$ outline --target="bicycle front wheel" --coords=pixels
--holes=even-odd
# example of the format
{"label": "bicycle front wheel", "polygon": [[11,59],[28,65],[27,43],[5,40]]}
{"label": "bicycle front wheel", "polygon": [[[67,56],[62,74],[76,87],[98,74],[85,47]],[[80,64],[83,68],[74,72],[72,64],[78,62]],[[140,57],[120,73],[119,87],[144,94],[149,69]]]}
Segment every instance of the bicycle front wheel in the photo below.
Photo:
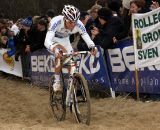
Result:
{"label": "bicycle front wheel", "polygon": [[54,92],[53,88],[52,84],[53,85],[54,80],[54,76],[51,77],[51,82],[49,86],[50,98],[50,104],[54,117],[59,121],[61,121],[65,119],[66,113],[66,103],[65,105],[66,91],[64,85],[64,78],[62,73],[60,77],[60,81],[63,88],[63,91],[61,92]]}
{"label": "bicycle front wheel", "polygon": [[89,125],[90,123],[91,109],[90,96],[87,82],[84,77],[80,74],[75,74],[73,80],[73,104],[74,108],[73,108],[75,113],[76,121],[79,123],[83,123]]}

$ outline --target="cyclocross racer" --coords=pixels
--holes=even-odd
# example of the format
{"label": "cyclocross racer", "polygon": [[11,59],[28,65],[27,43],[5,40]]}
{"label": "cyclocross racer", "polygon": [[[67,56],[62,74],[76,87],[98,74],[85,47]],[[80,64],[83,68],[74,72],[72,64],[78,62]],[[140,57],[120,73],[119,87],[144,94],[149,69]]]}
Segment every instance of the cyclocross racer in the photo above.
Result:
{"label": "cyclocross racer", "polygon": [[58,60],[62,57],[62,53],[61,55],[60,50],[64,52],[70,53],[73,52],[73,49],[70,42],[69,37],[72,34],[79,32],[82,37],[86,43],[88,47],[89,48],[91,49],[91,53],[95,55],[97,51],[97,47],[96,49],[94,42],[91,39],[86,30],[82,22],[79,20],[80,16],[80,12],[77,8],[72,5],[65,5],[62,11],[62,15],[61,15],[55,17],[51,20],[47,34],[46,33],[45,43],[44,43],[47,49],[55,54],[55,80],[53,86],[53,88],[55,92],[63,90],[60,84],[60,78],[61,66],[59,62],[61,60]]}

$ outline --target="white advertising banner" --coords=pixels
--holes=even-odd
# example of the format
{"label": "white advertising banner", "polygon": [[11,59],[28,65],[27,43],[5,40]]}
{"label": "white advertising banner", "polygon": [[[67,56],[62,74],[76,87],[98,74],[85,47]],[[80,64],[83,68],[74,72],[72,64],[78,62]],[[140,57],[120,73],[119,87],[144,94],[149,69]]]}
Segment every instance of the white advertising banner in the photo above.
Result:
{"label": "white advertising banner", "polygon": [[132,17],[132,27],[134,44],[135,62],[135,66],[137,69],[140,68],[158,64],[160,64],[160,8],[156,9],[147,13],[141,14],[133,14]]}
{"label": "white advertising banner", "polygon": [[4,59],[4,55],[7,51],[7,49],[4,49],[0,48],[0,71],[6,72],[7,73],[12,74],[19,77],[22,77],[22,67],[20,58],[19,56],[19,61],[15,61],[15,59],[14,55],[10,57]]}

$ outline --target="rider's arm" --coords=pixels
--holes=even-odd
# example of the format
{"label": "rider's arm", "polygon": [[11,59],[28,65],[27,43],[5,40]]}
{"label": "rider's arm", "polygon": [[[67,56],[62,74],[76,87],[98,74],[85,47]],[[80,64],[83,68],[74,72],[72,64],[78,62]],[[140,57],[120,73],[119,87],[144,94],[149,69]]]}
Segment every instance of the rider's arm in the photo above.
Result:
{"label": "rider's arm", "polygon": [[48,31],[46,35],[45,42],[44,43],[45,47],[51,51],[52,51],[53,47],[51,46],[56,42],[54,41],[55,33],[56,31],[58,26],[61,24],[61,20],[59,16],[55,17],[51,20],[50,25],[48,29]]}
{"label": "rider's arm", "polygon": [[77,25],[79,29],[79,32],[81,36],[87,45],[89,49],[90,48],[91,48],[95,46],[94,42],[92,41],[85,28],[82,22],[80,21],[78,21]]}
{"label": "rider's arm", "polygon": [[46,35],[45,42],[44,43],[45,47],[51,51],[52,51],[52,44],[54,44],[53,41],[53,37],[55,36],[55,32],[53,32],[50,30],[49,29]]}

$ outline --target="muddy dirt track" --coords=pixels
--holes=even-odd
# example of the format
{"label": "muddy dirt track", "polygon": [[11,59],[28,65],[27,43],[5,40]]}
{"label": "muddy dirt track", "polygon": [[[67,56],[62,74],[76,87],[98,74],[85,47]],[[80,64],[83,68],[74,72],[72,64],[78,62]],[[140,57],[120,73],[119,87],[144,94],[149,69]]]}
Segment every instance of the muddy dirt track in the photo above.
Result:
{"label": "muddy dirt track", "polygon": [[119,96],[115,99],[109,98],[92,98],[92,110],[91,125],[89,126],[84,125],[80,124],[76,124],[73,115],[67,114],[66,120],[63,122],[57,122],[53,117],[49,104],[49,97],[47,89],[41,89],[40,87],[32,86],[27,82],[23,81],[18,78],[12,78],[5,76],[0,75],[0,130],[151,130],[160,129],[160,102],[156,101],[151,101],[147,102],[137,101],[131,98]]}

